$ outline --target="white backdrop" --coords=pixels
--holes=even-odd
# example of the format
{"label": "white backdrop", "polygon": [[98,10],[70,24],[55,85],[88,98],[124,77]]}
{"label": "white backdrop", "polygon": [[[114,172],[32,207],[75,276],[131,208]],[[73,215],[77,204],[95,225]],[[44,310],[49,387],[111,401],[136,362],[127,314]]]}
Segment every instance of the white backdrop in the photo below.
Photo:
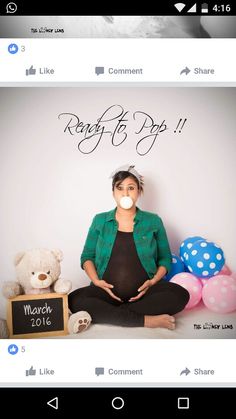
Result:
{"label": "white backdrop", "polygon": [[[142,209],[158,213],[162,218],[166,227],[172,251],[177,252],[181,242],[189,236],[200,235],[219,244],[224,251],[227,263],[232,270],[236,270],[235,248],[236,222],[235,174],[236,142],[235,138],[236,126],[236,89],[230,88],[99,88],[0,88],[0,95],[0,238],[1,242],[0,263],[0,281],[15,279],[13,259],[16,252],[37,247],[60,248],[64,254],[61,277],[72,280],[74,289],[89,282],[80,267],[80,256],[89,226],[95,214],[116,207],[112,195],[110,173],[119,166],[127,163],[134,164],[145,180],[145,192],[138,204]],[[86,137],[86,123],[94,125],[106,110],[98,135],[79,143]],[[74,125],[77,117],[83,125],[83,133],[76,133],[73,127],[70,133],[66,127],[72,117],[70,125]],[[0,296],[0,316],[5,316],[5,300]],[[125,121],[117,125],[121,109],[128,113],[124,116]],[[158,126],[151,127],[151,117],[156,125],[161,125],[159,135],[155,136]],[[68,112],[76,116],[63,115],[58,116]],[[106,131],[99,137],[102,129]],[[98,141],[97,147],[91,151]]]}

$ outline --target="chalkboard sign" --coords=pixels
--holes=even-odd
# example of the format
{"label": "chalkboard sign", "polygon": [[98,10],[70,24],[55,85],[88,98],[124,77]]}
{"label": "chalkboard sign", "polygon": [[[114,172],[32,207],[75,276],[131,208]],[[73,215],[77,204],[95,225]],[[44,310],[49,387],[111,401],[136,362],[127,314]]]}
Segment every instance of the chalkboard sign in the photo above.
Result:
{"label": "chalkboard sign", "polygon": [[48,293],[50,294],[32,295],[22,295],[9,300],[8,305],[7,320],[10,336],[10,338],[26,338],[48,336],[54,335],[55,336],[64,335],[68,333],[67,329],[68,317],[68,296],[56,293]]}

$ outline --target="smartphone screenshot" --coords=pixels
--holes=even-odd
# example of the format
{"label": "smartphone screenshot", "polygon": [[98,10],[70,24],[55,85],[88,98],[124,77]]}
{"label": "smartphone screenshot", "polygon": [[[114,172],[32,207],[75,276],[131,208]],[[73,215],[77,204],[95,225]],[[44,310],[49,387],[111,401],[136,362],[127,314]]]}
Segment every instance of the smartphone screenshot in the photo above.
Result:
{"label": "smartphone screenshot", "polygon": [[93,413],[112,418],[165,413],[178,417],[227,413],[233,409],[236,392],[236,255],[235,251],[236,105],[236,15],[234,2],[195,2],[156,4],[148,13],[137,10],[130,14],[101,6],[99,13],[91,13],[92,6],[82,15],[77,5],[47,6],[0,1],[0,241],[0,397],[12,413],[30,417],[37,412],[47,417],[65,417],[69,414]]}

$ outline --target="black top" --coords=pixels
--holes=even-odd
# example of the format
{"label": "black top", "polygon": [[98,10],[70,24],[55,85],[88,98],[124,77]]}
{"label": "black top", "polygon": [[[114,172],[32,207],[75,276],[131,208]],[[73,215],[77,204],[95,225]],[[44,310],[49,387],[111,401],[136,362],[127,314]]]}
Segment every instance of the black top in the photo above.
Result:
{"label": "black top", "polygon": [[123,301],[127,301],[138,294],[138,288],[149,278],[147,273],[143,267],[138,256],[132,232],[126,232],[118,231],[113,247],[111,256],[104,274],[102,278],[115,287],[112,290],[114,294],[121,298]]}

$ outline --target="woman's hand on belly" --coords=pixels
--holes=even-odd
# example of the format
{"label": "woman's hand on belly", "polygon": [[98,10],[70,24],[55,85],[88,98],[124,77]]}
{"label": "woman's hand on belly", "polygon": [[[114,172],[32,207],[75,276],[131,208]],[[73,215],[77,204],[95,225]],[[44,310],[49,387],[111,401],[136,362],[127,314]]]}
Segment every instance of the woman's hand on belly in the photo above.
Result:
{"label": "woman's hand on belly", "polygon": [[104,280],[100,280],[98,279],[95,281],[93,281],[94,285],[101,288],[109,294],[112,298],[118,300],[116,301],[122,302],[122,300],[117,296],[113,293],[111,289],[114,287],[112,284],[110,284]]}
{"label": "woman's hand on belly", "polygon": [[149,279],[147,280],[140,286],[138,290],[138,294],[136,296],[129,299],[129,302],[133,302],[136,301],[142,297],[148,290],[153,284],[151,280]]}

